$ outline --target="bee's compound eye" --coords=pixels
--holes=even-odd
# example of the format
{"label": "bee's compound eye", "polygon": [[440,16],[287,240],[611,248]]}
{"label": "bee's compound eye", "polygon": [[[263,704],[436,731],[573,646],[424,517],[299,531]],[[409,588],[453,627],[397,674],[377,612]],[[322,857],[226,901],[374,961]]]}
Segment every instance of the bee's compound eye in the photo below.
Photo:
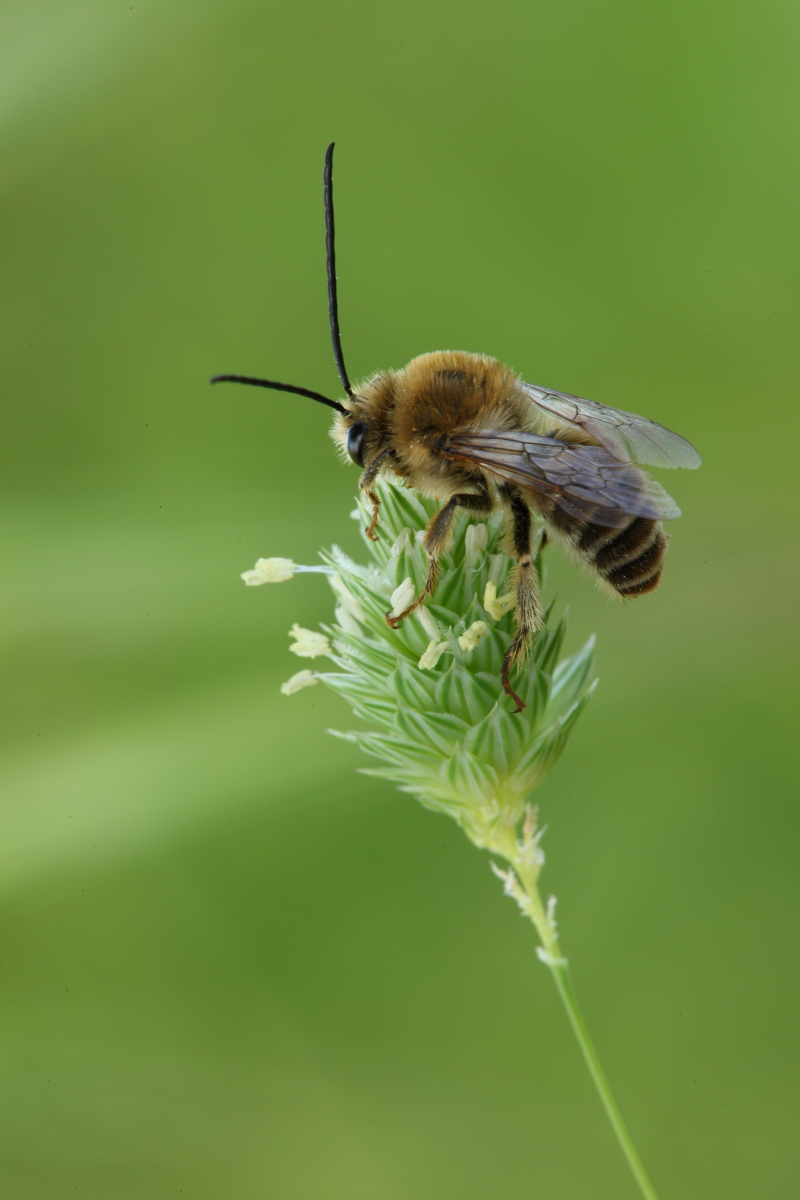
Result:
{"label": "bee's compound eye", "polygon": [[363,458],[364,442],[366,431],[366,424],[362,422],[358,422],[349,427],[346,436],[346,448],[349,455],[356,465],[364,466]]}

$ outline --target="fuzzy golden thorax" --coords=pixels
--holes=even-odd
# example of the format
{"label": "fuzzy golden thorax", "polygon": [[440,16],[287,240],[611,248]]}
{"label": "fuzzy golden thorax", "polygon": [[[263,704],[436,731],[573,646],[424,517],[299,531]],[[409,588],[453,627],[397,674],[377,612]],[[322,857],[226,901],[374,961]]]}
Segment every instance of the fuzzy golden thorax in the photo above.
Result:
{"label": "fuzzy golden thorax", "polygon": [[347,456],[346,441],[348,429],[357,424],[364,425],[363,464],[366,469],[381,455],[385,455],[379,473],[390,469],[410,486],[433,498],[446,499],[475,481],[482,473],[441,457],[449,435],[486,429],[503,430],[530,428],[532,406],[520,390],[515,373],[494,358],[457,351],[442,351],[420,355],[399,371],[378,375],[358,386],[348,403],[349,415],[337,415],[332,431],[333,438]]}

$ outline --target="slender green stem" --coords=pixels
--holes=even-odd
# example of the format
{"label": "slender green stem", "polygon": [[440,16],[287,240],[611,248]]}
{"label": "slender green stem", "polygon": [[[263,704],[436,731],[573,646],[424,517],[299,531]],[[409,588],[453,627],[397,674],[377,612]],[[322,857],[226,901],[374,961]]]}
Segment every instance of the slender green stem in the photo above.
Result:
{"label": "slender green stem", "polygon": [[519,903],[537,929],[542,945],[540,957],[551,972],[574,1033],[608,1118],[644,1200],[658,1200],[658,1196],[635,1146],[612,1093],[578,1004],[569,975],[567,962],[560,951],[553,915],[543,904],[538,888],[539,861],[532,857],[525,859],[513,851],[509,855],[507,846],[505,855],[511,861],[523,894],[517,897]]}
{"label": "slender green stem", "polygon": [[564,1006],[588,1068],[609,1120],[635,1179],[645,1200],[658,1200],[657,1194],[638,1153],[613,1095],[575,997],[566,962],[562,960],[548,963]]}

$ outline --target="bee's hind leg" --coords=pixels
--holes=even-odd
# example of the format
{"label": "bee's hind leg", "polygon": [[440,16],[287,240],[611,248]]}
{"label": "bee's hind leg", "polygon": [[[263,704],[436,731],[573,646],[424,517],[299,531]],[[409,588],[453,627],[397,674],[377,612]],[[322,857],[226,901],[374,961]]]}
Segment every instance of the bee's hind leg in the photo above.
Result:
{"label": "bee's hind leg", "polygon": [[475,513],[489,513],[495,505],[485,484],[478,493],[456,494],[430,520],[424,538],[424,545],[429,561],[427,578],[422,591],[412,603],[399,614],[387,613],[386,620],[391,628],[397,629],[402,621],[424,602],[435,590],[438,572],[438,563],[440,555],[448,549],[451,540],[453,523],[457,507],[463,508]]}
{"label": "bee's hind leg", "polygon": [[516,560],[513,588],[516,602],[515,615],[517,623],[517,629],[504,657],[501,670],[501,679],[504,691],[517,705],[516,712],[522,712],[526,705],[512,688],[509,679],[511,669],[516,665],[524,663],[533,636],[542,625],[542,612],[539,597],[539,584],[531,546],[531,513],[522,492],[512,484],[505,484],[500,490],[507,508],[509,520],[508,533],[508,549]]}

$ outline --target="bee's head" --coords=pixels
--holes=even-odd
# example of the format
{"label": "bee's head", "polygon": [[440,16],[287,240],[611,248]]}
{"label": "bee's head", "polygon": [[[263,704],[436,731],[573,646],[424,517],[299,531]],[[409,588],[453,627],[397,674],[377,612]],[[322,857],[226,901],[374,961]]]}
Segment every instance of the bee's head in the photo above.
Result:
{"label": "bee's head", "polygon": [[364,469],[378,453],[386,448],[389,441],[388,418],[392,408],[395,394],[394,373],[387,373],[372,378],[355,388],[347,398],[347,410],[336,416],[331,432],[331,436],[345,457]]}

